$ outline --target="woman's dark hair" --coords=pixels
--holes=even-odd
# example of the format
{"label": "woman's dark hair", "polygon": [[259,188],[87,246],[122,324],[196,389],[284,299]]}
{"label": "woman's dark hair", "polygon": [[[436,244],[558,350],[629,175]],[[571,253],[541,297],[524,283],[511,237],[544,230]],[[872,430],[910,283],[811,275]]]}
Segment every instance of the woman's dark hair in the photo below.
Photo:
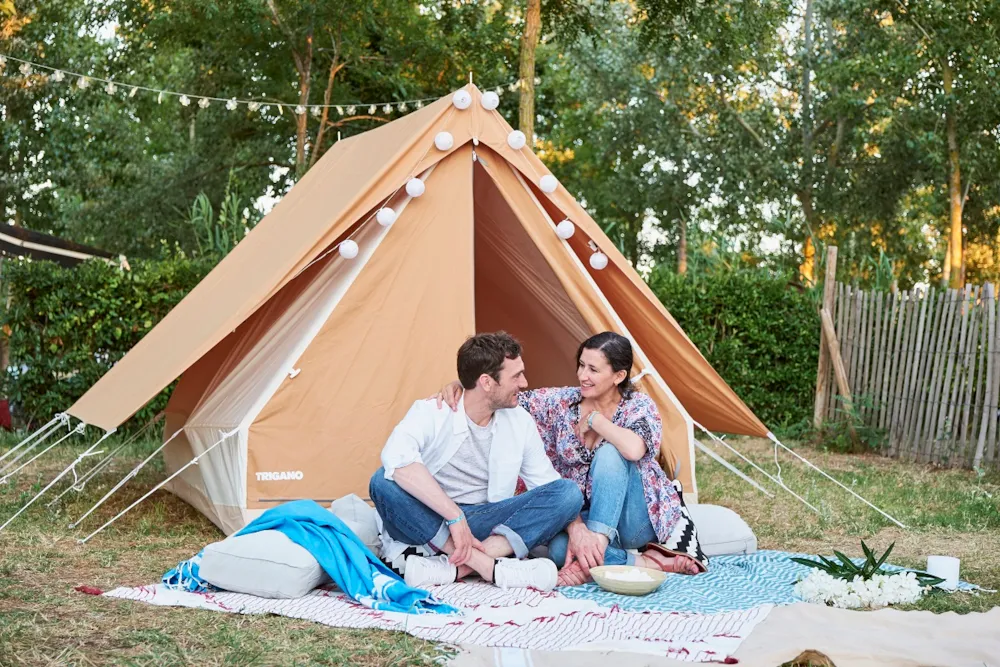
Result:
{"label": "woman's dark hair", "polygon": [[583,352],[588,349],[602,352],[615,373],[622,370],[626,372],[625,378],[617,385],[619,392],[623,398],[629,398],[633,390],[630,376],[633,363],[633,352],[631,342],[625,337],[613,332],[602,332],[587,339],[581,343],[576,356],[578,366]]}

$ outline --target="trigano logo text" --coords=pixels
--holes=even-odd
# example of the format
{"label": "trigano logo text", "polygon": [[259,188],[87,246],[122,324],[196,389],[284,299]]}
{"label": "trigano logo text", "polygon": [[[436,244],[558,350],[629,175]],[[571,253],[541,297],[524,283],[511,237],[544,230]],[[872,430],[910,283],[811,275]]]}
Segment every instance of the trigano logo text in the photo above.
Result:
{"label": "trigano logo text", "polygon": [[283,471],[281,472],[257,472],[256,477],[257,481],[269,481],[292,480],[302,480],[304,476],[302,471]]}

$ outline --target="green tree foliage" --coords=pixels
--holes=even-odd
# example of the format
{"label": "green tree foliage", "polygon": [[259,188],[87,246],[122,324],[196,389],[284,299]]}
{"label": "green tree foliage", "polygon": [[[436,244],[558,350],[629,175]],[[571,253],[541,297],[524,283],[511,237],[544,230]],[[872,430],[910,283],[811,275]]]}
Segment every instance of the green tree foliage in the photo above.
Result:
{"label": "green tree foliage", "polygon": [[222,98],[257,99],[265,105],[260,112],[227,110],[223,104],[181,106],[176,99],[143,93],[130,98],[127,86],[110,96],[98,85],[82,91],[68,81],[58,84],[39,74],[22,78],[12,64],[0,82],[0,102],[4,115],[3,179],[0,190],[8,219],[35,229],[51,231],[133,256],[158,256],[163,246],[196,252],[196,233],[187,220],[191,203],[203,191],[217,208],[227,188],[248,203],[262,195],[280,196],[340,135],[350,136],[391,120],[381,108],[358,107],[353,114],[298,115],[267,106],[268,102],[347,105],[433,97],[463,85],[471,71],[488,86],[511,81],[517,59],[517,34],[507,5],[440,2],[417,5],[399,0],[334,3],[275,0],[183,1],[165,4],[120,0],[67,0],[59,3],[17,2],[17,21],[8,18],[0,35],[0,51],[72,70],[136,84]]}

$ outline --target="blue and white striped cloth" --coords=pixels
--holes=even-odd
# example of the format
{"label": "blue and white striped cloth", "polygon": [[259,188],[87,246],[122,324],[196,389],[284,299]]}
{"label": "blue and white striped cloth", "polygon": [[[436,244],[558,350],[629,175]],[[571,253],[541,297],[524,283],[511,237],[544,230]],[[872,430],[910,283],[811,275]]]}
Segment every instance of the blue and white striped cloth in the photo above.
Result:
{"label": "blue and white striped cloth", "polygon": [[[638,597],[619,595],[605,591],[592,583],[558,590],[568,598],[592,600],[605,607],[616,605],[625,611],[671,611],[709,614],[750,609],[765,604],[786,605],[801,601],[794,593],[794,584],[809,574],[812,568],[790,561],[792,557],[816,558],[810,555],[765,550],[746,555],[717,556],[712,558],[708,572],[694,576],[682,575],[669,575],[659,589],[649,595]],[[958,591],[982,590],[977,586],[963,581],[958,584]],[[899,566],[884,565],[886,570],[903,570]]]}

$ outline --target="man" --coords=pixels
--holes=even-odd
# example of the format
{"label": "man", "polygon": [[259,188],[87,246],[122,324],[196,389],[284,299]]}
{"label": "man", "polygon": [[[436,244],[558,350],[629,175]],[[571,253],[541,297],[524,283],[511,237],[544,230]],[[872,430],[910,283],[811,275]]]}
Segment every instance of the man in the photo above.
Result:
{"label": "man", "polygon": [[[579,514],[583,500],[577,484],[561,478],[549,462],[533,419],[518,403],[518,393],[527,388],[520,344],[505,332],[474,335],[458,351],[458,376],[466,392],[455,411],[432,400],[418,400],[391,434],[381,454],[382,466],[371,479],[369,491],[387,533],[395,540],[412,545],[427,545],[435,557],[407,556],[405,563],[405,582],[416,589],[453,582],[473,573],[504,588],[529,587],[550,591],[557,584],[557,566],[548,559],[523,560],[534,546],[546,544]],[[528,492],[514,496],[518,476],[525,481]]]}

